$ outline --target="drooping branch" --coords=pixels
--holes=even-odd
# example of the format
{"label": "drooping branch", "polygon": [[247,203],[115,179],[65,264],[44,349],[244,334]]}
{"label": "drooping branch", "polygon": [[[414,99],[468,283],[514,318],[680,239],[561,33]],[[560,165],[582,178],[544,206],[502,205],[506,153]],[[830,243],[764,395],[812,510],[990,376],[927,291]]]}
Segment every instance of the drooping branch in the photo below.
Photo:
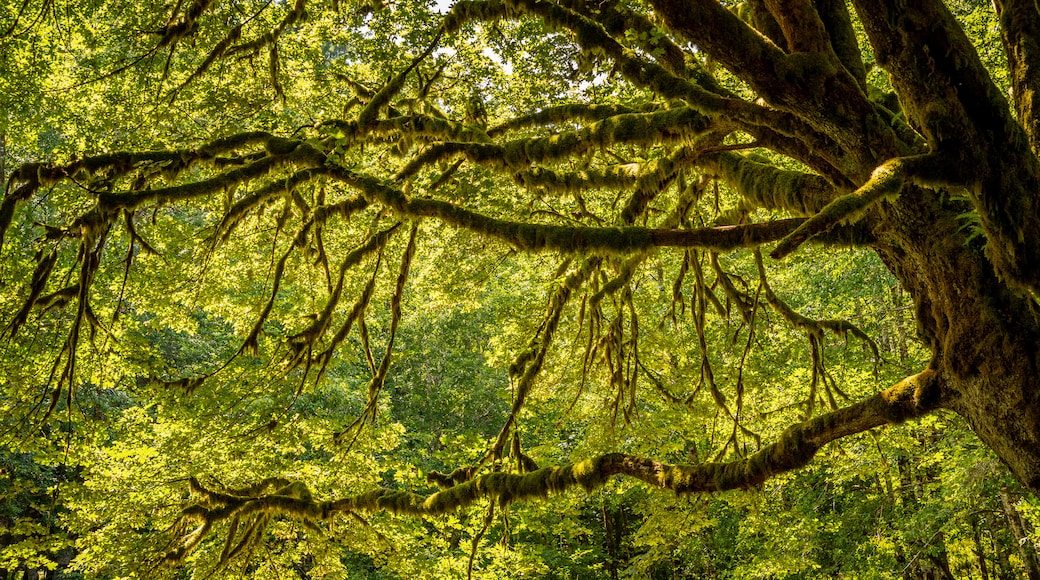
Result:
{"label": "drooping branch", "polygon": [[240,42],[246,25],[252,21],[257,21],[259,16],[270,7],[270,3],[263,5],[254,13],[228,29],[224,37],[213,46],[205,58],[183,82],[171,91],[169,97],[171,101],[185,88],[205,74],[215,62],[238,55],[254,56],[264,49],[268,49],[270,61],[272,84],[278,94],[282,96],[281,85],[277,75],[278,61],[277,46],[281,36],[287,30],[306,18],[306,0],[296,0],[291,9],[273,29],[265,31],[251,40]]}
{"label": "drooping branch", "polygon": [[334,437],[337,442],[353,437],[347,446],[352,447],[364,425],[375,420],[378,407],[378,399],[387,376],[392,358],[393,349],[402,315],[402,300],[415,252],[418,229],[418,223],[414,223],[411,229],[408,242],[403,254],[393,294],[391,298],[391,320],[388,339],[383,356],[378,367],[374,369],[373,375],[368,384],[366,396],[366,405],[361,415],[345,429],[336,433]]}
{"label": "drooping branch", "polygon": [[848,338],[850,334],[869,347],[874,356],[876,370],[882,358],[877,345],[864,331],[854,324],[844,319],[812,319],[797,312],[775,294],[768,280],[761,252],[756,249],[754,255],[761,285],[766,303],[793,327],[805,331],[809,339],[812,361],[811,369],[812,375],[806,407],[805,417],[811,417],[815,406],[818,385],[822,382],[829,402],[832,408],[838,408],[833,392],[844,398],[848,398],[830,378],[825,368],[822,344],[825,331]]}
{"label": "drooping branch", "polygon": [[816,334],[827,331],[840,335],[851,334],[868,345],[874,355],[876,360],[880,360],[880,354],[877,344],[860,328],[848,321],[836,319],[811,319],[794,311],[791,307],[777,297],[767,280],[761,253],[756,250],[755,259],[766,300],[791,326]]}
{"label": "drooping branch", "polygon": [[[175,536],[169,547],[167,559],[176,563],[187,556],[217,524],[223,521],[250,521],[259,517],[288,516],[312,524],[329,519],[340,513],[385,511],[407,516],[436,516],[464,508],[486,498],[505,506],[513,502],[541,499],[576,488],[590,492],[601,487],[618,475],[630,477],[654,487],[671,490],[680,494],[753,488],[771,477],[805,466],[826,443],[884,425],[898,423],[927,414],[943,404],[943,380],[937,372],[927,370],[905,379],[868,399],[789,427],[777,441],[744,458],[731,461],[673,465],[646,458],[619,453],[610,453],[566,466],[546,467],[527,473],[493,472],[462,480],[446,489],[430,494],[380,488],[351,497],[327,501],[316,500],[304,483],[272,479],[263,485],[236,490],[205,487],[193,478],[190,485],[197,502],[186,507],[172,529]],[[274,493],[264,494],[265,489],[275,489]]]}
{"label": "drooping branch", "polygon": [[[278,137],[263,131],[249,131],[214,140],[197,148],[167,151],[117,152],[81,158],[64,164],[29,163],[18,168],[10,177],[0,211],[0,246],[19,203],[26,201],[42,188],[70,180],[77,181],[102,174],[108,181],[128,177],[138,170],[146,180],[161,176],[172,179],[197,164],[208,163],[221,168],[232,167],[214,177],[182,185],[145,190],[138,188],[125,192],[96,192],[99,202],[111,209],[117,208],[132,209],[156,200],[171,201],[207,195],[265,175],[277,167],[291,163],[320,166],[325,159],[311,146],[299,147],[299,142]],[[269,154],[237,156],[238,151],[263,145]]]}

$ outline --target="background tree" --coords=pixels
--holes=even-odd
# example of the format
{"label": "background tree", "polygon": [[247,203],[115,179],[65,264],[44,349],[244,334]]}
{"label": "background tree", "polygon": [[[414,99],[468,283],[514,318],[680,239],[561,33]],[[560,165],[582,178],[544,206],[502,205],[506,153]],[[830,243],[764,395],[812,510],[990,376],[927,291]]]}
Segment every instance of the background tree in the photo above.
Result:
{"label": "background tree", "polygon": [[[377,558],[373,543],[421,551],[407,525],[439,527],[448,548],[510,538],[515,501],[614,485],[629,502],[600,505],[607,562],[618,562],[634,503],[649,522],[655,510],[615,474],[684,494],[751,488],[809,463],[825,444],[945,410],[961,417],[1027,491],[1040,489],[1040,392],[1037,385],[1038,183],[1035,38],[1040,15],[1033,3],[765,1],[611,2],[461,1],[437,19],[426,4],[227,3],[199,0],[160,10],[146,3],[9,3],[4,6],[5,159],[15,160],[0,213],[5,268],[5,430],[22,438],[57,420],[66,462],[87,469],[73,511],[98,551],[166,533],[168,544],[142,543],[141,551],[176,563],[195,557],[261,574],[265,566],[315,575],[340,566],[337,525],[371,535],[360,558]],[[884,298],[894,289],[911,304],[924,354],[910,354],[904,324],[879,321],[904,304],[867,316],[864,289]],[[909,513],[935,493],[942,476],[927,465],[905,465],[878,448],[917,490],[885,493]],[[936,535],[901,538],[894,559],[949,572],[949,542]],[[99,485],[127,490],[115,503],[165,506],[111,526]],[[474,504],[482,508],[459,519],[419,519],[380,537],[387,515],[440,516]],[[883,351],[865,330],[886,334],[903,358],[872,378]],[[261,566],[246,557],[271,537],[289,540]],[[869,276],[861,285],[822,284],[827,268]],[[473,553],[441,572],[447,576],[485,564]],[[645,571],[671,557],[646,552]],[[290,541],[314,533],[325,539],[314,545]],[[737,531],[701,528],[730,542]],[[117,570],[133,562],[97,558]],[[662,529],[648,547],[678,533]]]}

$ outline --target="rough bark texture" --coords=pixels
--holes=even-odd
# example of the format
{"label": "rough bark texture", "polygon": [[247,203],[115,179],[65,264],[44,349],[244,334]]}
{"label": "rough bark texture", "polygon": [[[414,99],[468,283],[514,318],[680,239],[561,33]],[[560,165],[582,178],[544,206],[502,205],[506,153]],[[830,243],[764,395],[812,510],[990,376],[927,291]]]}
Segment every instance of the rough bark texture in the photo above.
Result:
{"label": "rough bark texture", "polygon": [[[854,2],[880,65],[888,72],[908,123],[924,137],[924,143],[911,143],[879,121],[879,108],[869,106],[850,72],[856,64],[838,69],[829,64],[838,59],[830,47],[810,42],[821,26],[802,3],[765,3],[788,45],[789,55],[747,34],[738,20],[718,13],[718,6],[709,0],[688,3],[658,0],[652,3],[670,27],[717,58],[779,109],[795,113],[829,136],[842,152],[830,155],[849,182],[865,187],[871,174],[886,161],[917,150],[921,154],[897,193],[864,216],[876,238],[873,246],[915,300],[920,333],[933,351],[932,368],[943,377],[943,405],[961,414],[1029,490],[1040,491],[1040,390],[1037,379],[1039,325],[1035,298],[1040,278],[1038,211],[1040,164],[1029,142],[1035,115],[1027,115],[1020,124],[979,60],[976,51],[942,2]],[[1035,94],[1035,40],[1026,32],[1038,21],[1031,2],[1008,2],[1001,19],[1008,24],[1005,39],[1016,68],[1015,95],[1019,113],[1028,111]],[[970,242],[956,216],[975,209],[987,243]],[[832,28],[842,22],[833,11],[826,19]],[[1029,16],[1009,23],[1011,9]],[[787,209],[799,213],[806,206],[788,202]],[[741,49],[731,39],[746,36]],[[713,27],[707,21],[726,22],[725,26]],[[825,13],[834,5],[817,3]]]}
{"label": "rough bark texture", "polygon": [[1005,485],[999,492],[1002,505],[1014,538],[1018,547],[1019,554],[1025,567],[1029,580],[1040,580],[1040,566],[1033,541],[1026,531],[1021,515],[1015,507],[1015,501]]}

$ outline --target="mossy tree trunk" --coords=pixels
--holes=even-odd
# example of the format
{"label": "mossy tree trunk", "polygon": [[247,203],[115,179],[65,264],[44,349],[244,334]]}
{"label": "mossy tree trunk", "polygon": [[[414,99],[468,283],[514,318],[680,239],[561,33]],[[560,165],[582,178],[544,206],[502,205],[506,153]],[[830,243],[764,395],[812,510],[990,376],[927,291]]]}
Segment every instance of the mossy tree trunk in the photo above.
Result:
{"label": "mossy tree trunk", "polygon": [[[807,132],[820,131],[837,144],[856,142],[858,146],[840,147],[828,179],[837,185],[848,182],[855,193],[827,203],[811,215],[820,227],[786,237],[773,256],[782,255],[812,233],[827,230],[858,212],[860,198],[874,195],[891,201],[876,204],[866,219],[875,238],[872,245],[915,301],[920,334],[933,352],[930,366],[938,375],[935,404],[960,413],[1028,489],[1040,493],[1040,383],[1037,372],[1040,347],[1036,297],[1040,284],[1040,166],[1035,149],[1037,125],[1032,109],[1021,104],[1035,99],[1037,54],[1029,33],[1040,20],[1036,5],[1025,1],[996,2],[1010,54],[1016,54],[1012,95],[1021,113],[1031,113],[1019,123],[951,13],[941,2],[854,2],[879,64],[886,71],[898,95],[902,111],[920,142],[907,141],[897,122],[886,122],[855,88],[863,82],[858,54],[840,52],[837,46],[818,42],[839,19],[828,19],[808,2],[763,3],[761,18],[776,23],[772,46],[744,33],[740,22],[709,0],[686,3],[669,0],[652,2],[670,25],[750,83],[771,103],[804,118]],[[744,194],[793,211],[812,206],[804,196],[784,197],[762,191],[761,183],[747,183]],[[977,211],[977,227],[986,238],[972,240],[961,216]],[[901,159],[904,167],[885,165],[887,159]],[[726,26],[708,26],[710,21],[727,22]],[[895,174],[895,184],[881,170]]]}

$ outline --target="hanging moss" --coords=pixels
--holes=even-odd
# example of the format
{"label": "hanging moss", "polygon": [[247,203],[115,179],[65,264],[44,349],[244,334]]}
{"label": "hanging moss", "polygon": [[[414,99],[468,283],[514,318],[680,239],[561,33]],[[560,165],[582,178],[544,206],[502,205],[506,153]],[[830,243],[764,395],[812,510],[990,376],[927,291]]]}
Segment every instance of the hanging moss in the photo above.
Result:
{"label": "hanging moss", "polygon": [[679,148],[666,157],[652,160],[639,166],[639,177],[636,187],[619,216],[624,224],[634,224],[639,217],[643,216],[650,203],[670,185],[678,176],[678,170],[684,166],[693,156],[692,150],[685,148]]}
{"label": "hanging moss", "polygon": [[457,32],[467,23],[474,21],[492,21],[515,17],[519,12],[512,3],[499,0],[489,0],[479,1],[463,0],[453,4],[451,9],[442,22],[441,28],[447,33]]}
{"label": "hanging moss", "polygon": [[210,7],[213,3],[213,0],[194,0],[180,18],[176,21],[172,18],[163,31],[158,44],[158,47],[173,46],[178,42],[183,39],[194,34],[198,28],[197,21]]}
{"label": "hanging moss", "polygon": [[581,121],[592,122],[619,115],[651,112],[658,109],[658,105],[648,104],[637,108],[616,104],[605,105],[601,104],[572,103],[544,108],[533,113],[512,119],[488,130],[489,136],[496,137],[506,132],[529,127],[541,128],[552,127],[564,127]]}
{"label": "hanging moss", "polygon": [[881,359],[878,345],[859,327],[846,320],[832,319],[811,319],[794,311],[790,306],[776,295],[768,282],[763,259],[760,251],[756,249],[754,255],[764,295],[768,304],[789,324],[793,327],[802,329],[813,335],[822,335],[824,331],[846,337],[850,334],[869,347],[878,364]]}
{"label": "hanging moss", "polygon": [[412,60],[410,64],[386,83],[369,101],[359,115],[357,122],[359,127],[363,130],[368,130],[374,126],[380,110],[389,104],[390,100],[398,94],[403,87],[407,78],[418,65],[433,52],[439,42],[444,29],[442,28],[427,48]]}
{"label": "hanging moss", "polygon": [[377,123],[372,132],[378,134],[401,135],[408,135],[414,137],[424,137],[452,141],[485,143],[490,141],[488,134],[477,127],[454,122],[445,118],[417,114],[394,117]]}
{"label": "hanging moss", "polygon": [[324,168],[311,168],[295,173],[284,179],[274,181],[242,197],[229,208],[218,225],[214,238],[225,241],[230,237],[236,227],[249,212],[262,207],[276,197],[288,193],[295,192],[296,188],[320,175],[327,174],[328,170]]}
{"label": "hanging moss", "polygon": [[37,263],[32,275],[29,287],[29,294],[21,307],[4,330],[8,338],[14,338],[20,328],[27,320],[32,309],[37,305],[58,260],[58,253],[55,249],[37,259]]}

